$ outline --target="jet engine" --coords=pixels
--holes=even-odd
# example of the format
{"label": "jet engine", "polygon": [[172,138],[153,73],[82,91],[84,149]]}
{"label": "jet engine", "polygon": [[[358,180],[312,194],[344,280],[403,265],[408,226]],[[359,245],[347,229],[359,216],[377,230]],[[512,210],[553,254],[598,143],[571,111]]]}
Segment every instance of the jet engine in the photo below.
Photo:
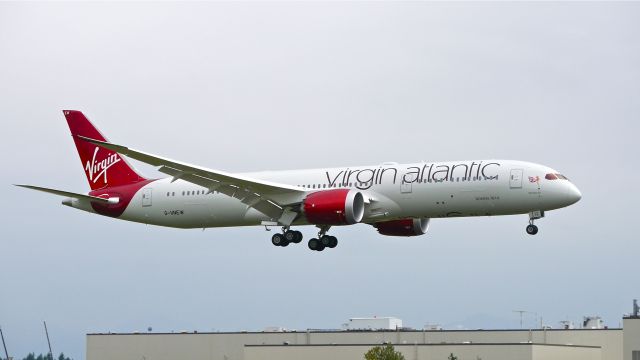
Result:
{"label": "jet engine", "polygon": [[310,224],[325,225],[349,225],[358,223],[362,220],[364,213],[364,200],[363,196],[359,191],[347,189],[335,189],[316,192],[310,194],[302,201],[302,209],[307,220]]}
{"label": "jet engine", "polygon": [[430,219],[428,218],[410,218],[408,219],[404,219],[375,223],[372,225],[377,228],[377,229],[380,234],[390,236],[416,236],[425,234],[428,230]]}

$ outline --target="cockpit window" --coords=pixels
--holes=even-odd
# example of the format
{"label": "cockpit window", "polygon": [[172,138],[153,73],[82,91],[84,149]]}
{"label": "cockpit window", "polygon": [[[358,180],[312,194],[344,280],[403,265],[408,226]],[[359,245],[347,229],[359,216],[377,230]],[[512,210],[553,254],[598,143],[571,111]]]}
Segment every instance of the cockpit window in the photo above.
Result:
{"label": "cockpit window", "polygon": [[550,180],[558,180],[556,179],[568,180],[568,178],[561,174],[553,173],[548,173],[547,175],[546,173],[545,179]]}

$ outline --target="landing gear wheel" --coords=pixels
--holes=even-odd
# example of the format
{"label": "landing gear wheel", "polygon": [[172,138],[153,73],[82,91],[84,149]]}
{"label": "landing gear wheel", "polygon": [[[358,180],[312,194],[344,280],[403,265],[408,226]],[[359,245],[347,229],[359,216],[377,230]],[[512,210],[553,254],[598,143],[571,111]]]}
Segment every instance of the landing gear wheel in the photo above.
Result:
{"label": "landing gear wheel", "polygon": [[297,235],[296,233],[298,232],[291,230],[286,230],[288,231],[284,232],[284,238],[289,242],[296,242]]}
{"label": "landing gear wheel", "polygon": [[531,224],[527,226],[526,229],[527,234],[532,235],[534,235],[538,233],[538,227],[535,225]]}
{"label": "landing gear wheel", "polygon": [[303,234],[299,231],[294,231],[296,235],[294,241],[293,239],[293,243],[297,243],[296,244],[301,242],[303,238]]}
{"label": "landing gear wheel", "polygon": [[319,240],[315,238],[313,238],[308,241],[308,245],[309,249],[314,250],[318,250],[321,244]]}
{"label": "landing gear wheel", "polygon": [[288,243],[285,238],[284,235],[277,233],[273,235],[271,239],[273,245],[278,246],[287,246],[282,244],[286,243],[288,246]]}
{"label": "landing gear wheel", "polygon": [[330,248],[335,248],[337,246],[338,242],[337,238],[333,236],[330,236],[330,241],[329,245],[326,246]]}
{"label": "landing gear wheel", "polygon": [[325,235],[320,238],[320,240],[321,244],[325,247],[329,247],[330,243],[331,245],[331,240],[332,236],[326,235]]}

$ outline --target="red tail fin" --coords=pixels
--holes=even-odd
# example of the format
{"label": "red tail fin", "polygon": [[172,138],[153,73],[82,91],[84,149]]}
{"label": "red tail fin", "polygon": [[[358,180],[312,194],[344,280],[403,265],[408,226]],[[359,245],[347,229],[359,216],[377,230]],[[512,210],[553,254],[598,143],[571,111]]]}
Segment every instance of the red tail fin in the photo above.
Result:
{"label": "red tail fin", "polygon": [[67,121],[89,183],[92,190],[134,183],[147,180],[138,174],[119,154],[85,141],[77,137],[78,135],[102,141],[108,141],[93,124],[86,118],[82,112],[73,110],[64,110],[63,112]]}

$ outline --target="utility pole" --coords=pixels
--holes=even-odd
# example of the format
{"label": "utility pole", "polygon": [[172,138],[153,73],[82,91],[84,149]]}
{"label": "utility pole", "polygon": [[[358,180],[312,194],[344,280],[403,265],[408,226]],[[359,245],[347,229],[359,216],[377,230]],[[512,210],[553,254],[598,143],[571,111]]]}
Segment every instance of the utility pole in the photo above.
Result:
{"label": "utility pole", "polygon": [[53,360],[53,354],[50,341],[47,327],[46,322],[47,321],[43,321],[46,335],[47,340],[49,349],[50,360]]}
{"label": "utility pole", "polygon": [[521,310],[513,310],[513,312],[518,313],[519,313],[520,319],[520,329],[524,328],[523,327],[523,314],[528,312],[529,311]]}
{"label": "utility pole", "polygon": [[1,327],[0,328],[0,337],[2,340],[3,345],[5,354],[6,356],[6,360],[9,360],[9,357],[6,345],[3,334]]}

